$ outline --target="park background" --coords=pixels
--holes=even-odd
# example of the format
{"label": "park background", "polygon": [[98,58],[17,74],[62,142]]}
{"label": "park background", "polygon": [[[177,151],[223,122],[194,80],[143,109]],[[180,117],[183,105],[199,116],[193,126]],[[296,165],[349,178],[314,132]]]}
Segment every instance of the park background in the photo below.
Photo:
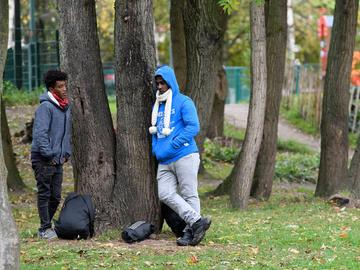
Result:
{"label": "park background", "polygon": [[[357,269],[360,263],[358,222],[360,215],[358,210],[338,207],[314,196],[320,160],[319,149],[308,147],[304,141],[299,142],[289,138],[278,140],[273,193],[268,201],[251,200],[248,209],[244,211],[233,210],[228,201],[228,196],[216,196],[210,193],[231,173],[245,135],[245,127],[239,124],[237,112],[227,114],[223,135],[206,139],[204,143],[203,162],[205,170],[200,177],[200,187],[204,213],[213,216],[214,224],[200,247],[179,248],[175,246],[175,238],[165,225],[158,238],[130,246],[121,242],[118,229],[109,230],[89,241],[60,241],[45,243],[36,238],[38,222],[35,199],[35,184],[29,157],[30,145],[23,142],[27,135],[25,125],[31,121],[39,96],[44,90],[41,80],[42,75],[48,68],[58,68],[60,63],[59,40],[59,20],[55,1],[9,1],[21,8],[19,25],[14,25],[16,11],[13,5],[14,17],[10,17],[10,36],[8,53],[4,74],[4,98],[16,161],[19,175],[26,187],[10,189],[10,198],[21,241],[21,269],[85,269],[89,268],[170,269],[181,269],[187,267],[203,269]],[[324,84],[324,64],[330,40],[331,27],[327,24],[334,12],[335,1],[290,1],[294,24],[288,27],[287,67],[285,71],[280,117],[304,133],[319,139],[321,116],[321,101]],[[230,12],[224,41],[224,60],[228,89],[225,103],[241,106],[249,102],[250,94],[250,32],[249,1],[240,1]],[[116,120],[116,108],[114,64],[114,1],[97,1],[97,23],[104,79],[112,117]],[[157,64],[172,63],[169,15],[170,1],[156,0],[153,4]],[[356,148],[358,124],[358,101],[359,97],[357,85],[358,55],[354,52],[352,85],[348,88],[352,98],[348,104],[350,152]],[[75,189],[72,168],[67,166],[64,181],[64,194]],[[359,35],[357,31],[355,49],[359,49]],[[342,195],[349,196],[350,190]]]}

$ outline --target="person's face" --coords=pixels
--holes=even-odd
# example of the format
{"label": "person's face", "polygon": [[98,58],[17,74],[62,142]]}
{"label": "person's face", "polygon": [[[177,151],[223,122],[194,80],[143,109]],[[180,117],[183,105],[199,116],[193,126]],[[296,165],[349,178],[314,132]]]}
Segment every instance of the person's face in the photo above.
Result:
{"label": "person's face", "polygon": [[50,91],[54,93],[62,99],[68,98],[67,97],[67,90],[66,81],[56,81],[56,83],[54,87],[50,87]]}
{"label": "person's face", "polygon": [[155,79],[157,89],[159,90],[160,94],[162,94],[166,92],[169,88],[168,86],[161,76],[157,76]]}

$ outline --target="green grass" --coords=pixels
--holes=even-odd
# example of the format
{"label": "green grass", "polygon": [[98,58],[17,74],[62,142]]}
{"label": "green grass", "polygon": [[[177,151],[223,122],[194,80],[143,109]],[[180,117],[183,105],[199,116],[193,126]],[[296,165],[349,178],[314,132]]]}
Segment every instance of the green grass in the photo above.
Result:
{"label": "green grass", "polygon": [[298,129],[305,133],[315,136],[319,136],[319,131],[316,125],[310,121],[307,121],[302,118],[300,114],[296,109],[286,110],[282,108],[281,108],[280,112],[282,117],[287,120],[287,121]]}
{"label": "green grass", "polygon": [[[288,169],[283,168],[283,179],[286,183],[275,181],[272,197],[266,202],[251,201],[247,210],[238,210],[231,208],[228,196],[214,197],[206,197],[205,193],[212,188],[205,180],[201,180],[200,194],[203,214],[212,217],[213,223],[205,238],[198,247],[176,247],[175,238],[166,225],[157,240],[152,240],[130,245],[122,242],[120,236],[120,230],[111,230],[90,240],[74,241],[57,240],[49,242],[37,239],[37,230],[39,223],[36,205],[35,182],[29,162],[21,162],[21,173],[28,188],[24,194],[10,193],[10,198],[21,241],[20,250],[21,269],[142,269],[291,269],[359,269],[360,261],[360,225],[360,211],[355,209],[340,209],[314,197],[314,184],[287,183],[297,173],[302,177],[306,176],[305,171],[312,168],[318,157],[313,153],[308,153],[299,145],[286,141],[280,153],[284,165],[288,164]],[[224,179],[231,170],[232,164],[211,160],[209,164],[217,178]],[[67,165],[64,170],[63,196],[73,188],[71,168]],[[24,156],[24,160],[28,160],[29,144],[25,150],[17,157]],[[231,131],[234,136],[242,136],[234,127]]]}
{"label": "green grass", "polygon": [[[281,107],[280,113],[283,118],[285,119],[292,125],[301,131],[307,134],[318,137],[320,136],[320,132],[316,124],[312,121],[304,120],[298,110],[294,107],[286,111],[284,107]],[[356,148],[357,140],[359,136],[357,134],[349,132],[349,146],[352,150]]]}
{"label": "green grass", "polygon": [[116,107],[116,97],[114,96],[108,96],[108,100],[110,109],[112,115],[116,115],[117,108]]}
{"label": "green grass", "polygon": [[313,197],[311,189],[299,188],[294,190],[284,189],[278,186],[269,202],[252,203],[247,210],[240,211],[230,208],[228,196],[206,198],[202,197],[203,214],[212,216],[213,223],[202,244],[196,247],[178,248],[175,244],[175,238],[166,227],[159,237],[160,241],[144,242],[132,245],[127,245],[120,241],[120,233],[115,230],[103,236],[98,236],[88,241],[70,241],[58,240],[49,242],[36,239],[37,217],[34,196],[23,196],[20,202],[12,196],[15,217],[20,230],[21,242],[21,269],[186,269],[341,269],[358,269],[360,261],[359,254],[360,238],[359,211],[352,209],[341,210]]}
{"label": "green grass", "polygon": [[34,105],[39,103],[39,97],[42,93],[46,92],[45,91],[44,87],[40,87],[36,88],[32,91],[25,90],[23,89],[19,90],[11,83],[5,80],[4,85],[4,93],[3,97],[6,105],[8,106],[25,105]]}
{"label": "green grass", "polygon": [[[298,153],[309,154],[314,153],[314,151],[305,145],[301,143],[294,140],[286,140],[278,139],[277,146],[278,151],[285,151],[289,152]],[[245,137],[245,130],[236,128],[236,127],[228,123],[225,123],[224,128],[224,136],[229,137],[237,139],[243,141]]]}
{"label": "green grass", "polygon": [[235,126],[225,122],[224,127],[224,136],[229,137],[231,137],[243,141],[245,137],[245,130],[237,128]]}
{"label": "green grass", "polygon": [[286,140],[278,139],[277,146],[278,151],[288,152],[304,154],[313,154],[314,152],[314,151],[305,145],[294,140]]}

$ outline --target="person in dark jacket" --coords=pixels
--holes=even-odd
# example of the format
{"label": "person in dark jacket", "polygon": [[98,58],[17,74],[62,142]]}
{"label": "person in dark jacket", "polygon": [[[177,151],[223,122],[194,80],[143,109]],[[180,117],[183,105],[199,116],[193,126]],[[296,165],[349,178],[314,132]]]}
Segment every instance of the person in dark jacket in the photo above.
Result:
{"label": "person in dark jacket", "polygon": [[200,243],[211,224],[211,219],[200,216],[200,202],[197,189],[198,182],[197,177],[200,161],[197,145],[194,138],[198,133],[200,129],[196,108],[192,100],[188,97],[180,93],[179,87],[174,72],[170,67],[165,65],[158,68],[155,74],[155,80],[157,89],[156,100],[152,112],[151,126],[148,131],[152,134],[152,151],[159,163],[157,174],[158,191],[159,199],[173,210],[184,220],[187,225],[181,238],[177,239],[177,245],[184,246],[190,245],[194,246]]}
{"label": "person in dark jacket", "polygon": [[69,160],[71,153],[70,139],[71,129],[71,117],[69,105],[67,97],[67,74],[57,70],[49,70],[44,76],[44,80],[47,90],[40,98],[40,104],[35,113],[33,132],[33,138],[31,150],[31,157],[32,165],[37,183],[37,203],[40,220],[39,237],[43,239],[53,239],[58,237],[52,227],[51,222],[59,204],[61,199],[61,195],[63,175],[63,164]]}

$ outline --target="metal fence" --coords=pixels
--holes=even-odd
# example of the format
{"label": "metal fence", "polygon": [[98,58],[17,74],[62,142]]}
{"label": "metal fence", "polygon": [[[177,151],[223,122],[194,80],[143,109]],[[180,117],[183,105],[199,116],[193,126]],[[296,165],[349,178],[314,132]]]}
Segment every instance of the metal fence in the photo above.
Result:
{"label": "metal fence", "polygon": [[22,30],[22,39],[18,47],[13,41],[13,46],[9,48],[4,72],[4,80],[11,82],[19,88],[30,90],[40,86],[42,82],[42,75],[48,70],[54,68],[58,68],[59,64],[59,52],[58,31],[50,30],[52,31],[46,31],[42,29],[37,29],[36,31],[37,39],[32,38],[35,34],[29,30]]}
{"label": "metal fence", "polygon": [[225,68],[228,87],[228,92],[226,100],[226,103],[229,104],[238,103],[242,101],[248,101],[250,97],[250,78],[249,69],[246,67],[227,67]]}

